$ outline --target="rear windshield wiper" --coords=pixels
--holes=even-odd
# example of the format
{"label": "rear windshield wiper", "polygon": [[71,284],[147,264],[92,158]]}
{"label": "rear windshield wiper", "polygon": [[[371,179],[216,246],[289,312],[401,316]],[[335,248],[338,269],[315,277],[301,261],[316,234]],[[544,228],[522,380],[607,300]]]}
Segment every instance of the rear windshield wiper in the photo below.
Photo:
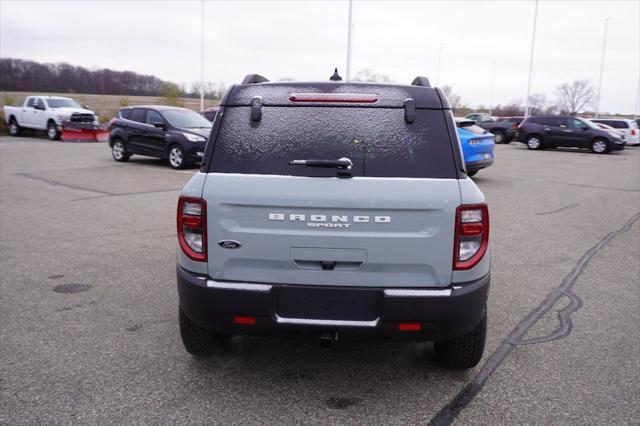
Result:
{"label": "rear windshield wiper", "polygon": [[353,163],[349,158],[343,157],[336,160],[317,159],[297,160],[293,160],[289,161],[289,165],[297,165],[310,167],[329,168],[335,168],[337,172],[337,177],[345,178],[348,177],[352,177],[351,170]]}

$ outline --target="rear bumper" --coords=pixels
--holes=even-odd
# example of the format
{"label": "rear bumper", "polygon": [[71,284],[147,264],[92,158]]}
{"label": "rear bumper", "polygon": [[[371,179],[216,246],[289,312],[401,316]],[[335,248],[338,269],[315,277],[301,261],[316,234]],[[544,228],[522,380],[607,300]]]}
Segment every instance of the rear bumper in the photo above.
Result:
{"label": "rear bumper", "polygon": [[[294,337],[317,336],[329,333],[333,335],[338,334],[340,339],[375,340],[440,340],[453,338],[470,331],[486,314],[486,304],[490,282],[490,273],[478,280],[445,288],[404,289],[369,287],[348,287],[245,283],[211,280],[204,276],[193,274],[177,266],[177,281],[181,310],[193,321],[205,328],[218,333],[289,336]],[[287,294],[289,315],[284,315],[279,307],[285,298],[284,293],[293,289],[295,297],[307,304],[303,314],[291,315],[298,307],[291,304],[291,293]],[[376,308],[361,316],[354,312],[360,309],[362,300],[373,303]],[[330,304],[340,304],[341,317],[327,317],[327,310],[333,309]],[[411,323],[412,330],[399,331],[400,323]],[[354,313],[344,309],[344,303],[353,305]],[[238,324],[236,317],[243,317],[245,324]],[[255,323],[246,325],[246,318]],[[419,330],[415,330],[415,324],[419,324]]]}
{"label": "rear bumper", "polygon": [[466,163],[466,167],[468,171],[475,171],[491,166],[494,162],[494,158],[489,158],[491,159],[487,159],[470,163]]}

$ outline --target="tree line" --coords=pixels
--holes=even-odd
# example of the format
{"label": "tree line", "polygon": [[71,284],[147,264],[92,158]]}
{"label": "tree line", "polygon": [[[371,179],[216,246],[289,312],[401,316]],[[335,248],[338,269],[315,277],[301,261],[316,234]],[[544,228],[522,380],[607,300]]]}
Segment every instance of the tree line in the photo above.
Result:
{"label": "tree line", "polygon": [[[165,81],[151,75],[144,75],[129,71],[116,71],[108,69],[91,70],[80,66],[76,66],[66,63],[40,63],[35,61],[10,58],[0,58],[0,91],[20,91],[98,94],[140,96],[157,96],[200,97],[200,83],[191,84],[185,83],[177,84]],[[226,88],[224,84],[218,83],[206,82],[203,86],[206,97],[219,99]]]}
{"label": "tree line", "polygon": [[[543,93],[535,93],[529,96],[530,115],[545,114],[576,114],[595,109],[596,92],[592,83],[586,80],[576,80],[571,82],[563,83],[557,86],[554,95],[550,97]],[[462,97],[454,92],[451,86],[445,85],[440,87],[448,98],[451,105],[457,115],[465,115],[473,111],[485,112],[490,110],[494,116],[524,116],[525,104],[522,99],[515,99],[507,103],[490,106],[480,105],[475,109],[464,103]],[[369,69],[364,69],[357,72],[353,80],[358,81],[381,82],[394,82],[387,75],[377,73]]]}

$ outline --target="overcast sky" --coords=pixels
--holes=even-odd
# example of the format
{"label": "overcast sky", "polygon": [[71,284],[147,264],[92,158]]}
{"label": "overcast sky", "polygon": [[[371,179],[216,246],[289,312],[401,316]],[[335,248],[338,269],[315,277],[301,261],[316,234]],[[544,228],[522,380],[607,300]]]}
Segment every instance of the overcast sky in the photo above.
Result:
{"label": "overcast sky", "polygon": [[[354,72],[366,68],[385,74],[397,82],[408,83],[417,75],[425,75],[439,85],[451,85],[465,103],[474,106],[490,104],[492,66],[496,60],[494,104],[525,98],[534,8],[534,1],[377,1],[355,0],[353,4],[353,43],[352,68]],[[0,56],[48,62],[66,62],[91,68],[108,68],[154,75],[177,83],[198,81],[200,75],[201,1],[62,1],[0,0]],[[290,77],[300,80],[325,80],[336,66],[345,75],[348,1],[205,1],[205,80],[230,84],[240,81],[246,73],[259,73],[271,79]],[[605,16],[610,18],[602,91],[601,111],[633,113],[636,108],[640,78],[640,0],[618,1],[541,1],[539,5],[532,93],[546,93],[551,100],[557,84],[585,78],[597,86]],[[438,52],[442,46],[440,77],[437,82]]]}

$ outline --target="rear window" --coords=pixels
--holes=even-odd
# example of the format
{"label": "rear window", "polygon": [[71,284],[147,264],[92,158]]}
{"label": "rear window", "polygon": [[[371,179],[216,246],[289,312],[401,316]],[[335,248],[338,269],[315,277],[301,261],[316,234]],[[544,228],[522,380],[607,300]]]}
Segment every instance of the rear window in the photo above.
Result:
{"label": "rear window", "polygon": [[608,125],[614,128],[621,129],[625,129],[629,128],[629,126],[628,122],[621,120],[594,120],[592,121]]}
{"label": "rear window", "polygon": [[462,129],[472,133],[475,134],[481,135],[486,133],[488,131],[487,130],[479,126],[474,124],[470,125],[464,123],[458,127],[462,128]]}
{"label": "rear window", "polygon": [[132,110],[132,111],[129,118],[130,120],[142,123],[145,121],[145,117],[146,109],[136,108]]}
{"label": "rear window", "polygon": [[552,117],[532,117],[527,119],[527,123],[542,124],[550,125],[554,125],[554,123],[552,123]]}
{"label": "rear window", "polygon": [[215,143],[210,172],[229,173],[332,177],[336,176],[335,169],[289,165],[289,161],[314,159],[331,160],[347,157],[353,162],[352,175],[374,177],[449,178],[457,178],[451,145],[443,111],[417,109],[415,123],[407,124],[404,117],[404,109],[395,108],[309,107],[264,107],[261,122],[250,121],[250,107],[229,107],[225,109],[219,133]]}

